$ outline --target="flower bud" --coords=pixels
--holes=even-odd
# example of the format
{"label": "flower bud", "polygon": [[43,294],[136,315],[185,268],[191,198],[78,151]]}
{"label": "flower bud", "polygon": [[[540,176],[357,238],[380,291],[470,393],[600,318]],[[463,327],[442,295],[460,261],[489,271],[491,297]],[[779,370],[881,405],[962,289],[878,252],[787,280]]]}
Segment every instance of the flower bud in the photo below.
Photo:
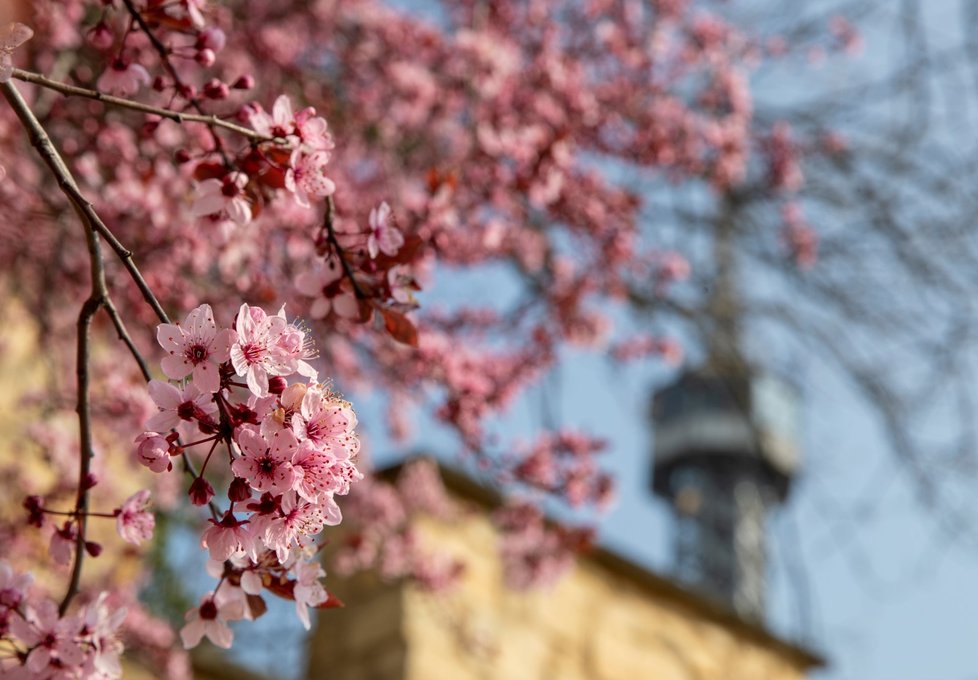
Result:
{"label": "flower bud", "polygon": [[103,549],[99,543],[92,541],[85,541],[84,547],[86,551],[91,557],[96,558],[100,555]]}
{"label": "flower bud", "polygon": [[255,81],[253,76],[249,74],[246,74],[235,80],[231,87],[238,90],[252,90],[255,86]]}
{"label": "flower bud", "polygon": [[83,480],[83,490],[89,490],[97,485],[99,481],[97,476],[93,473],[89,472],[85,476]]}
{"label": "flower bud", "polygon": [[236,477],[230,485],[228,494],[229,498],[232,502],[241,502],[247,500],[251,497],[251,488],[247,480],[239,477]]}
{"label": "flower bud", "polygon": [[225,99],[229,96],[230,92],[229,86],[218,79],[213,79],[204,85],[203,92],[207,98],[218,100]]}
{"label": "flower bud", "polygon": [[113,46],[115,38],[111,30],[104,21],[99,21],[87,34],[88,42],[97,49],[102,50],[107,50]]}
{"label": "flower bud", "polygon": [[204,30],[199,33],[196,45],[199,49],[209,49],[216,53],[221,51],[224,47],[226,43],[226,36],[222,29],[215,27],[211,27]]}
{"label": "flower bud", "polygon": [[152,83],[152,88],[154,91],[161,92],[165,90],[167,86],[165,78],[161,76],[156,76]]}
{"label": "flower bud", "polygon": [[205,48],[198,51],[195,57],[195,61],[202,66],[206,68],[212,66],[216,60],[216,55],[214,51],[210,49]]}
{"label": "flower bud", "polygon": [[183,164],[188,162],[192,159],[188,150],[180,148],[176,151],[174,155],[174,159],[177,164]]}
{"label": "flower bud", "polygon": [[213,488],[204,477],[200,476],[195,479],[190,488],[189,495],[192,504],[197,505],[205,505],[212,499],[215,493]]}

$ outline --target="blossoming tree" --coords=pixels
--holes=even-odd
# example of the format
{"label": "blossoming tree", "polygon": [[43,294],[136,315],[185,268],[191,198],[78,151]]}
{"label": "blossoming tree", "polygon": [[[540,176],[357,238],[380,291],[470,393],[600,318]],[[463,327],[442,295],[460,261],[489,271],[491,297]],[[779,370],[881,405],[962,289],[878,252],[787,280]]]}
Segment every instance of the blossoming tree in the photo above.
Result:
{"label": "blossoming tree", "polygon": [[[188,649],[205,637],[223,648],[233,643],[228,622],[262,615],[264,595],[291,599],[307,628],[310,608],[339,604],[326,591],[318,555],[324,527],[339,524],[348,491],[364,519],[339,561],[348,568],[380,566],[392,577],[410,576],[433,588],[449,584],[460,567],[418,546],[397,514],[438,505],[434,483],[422,469],[398,488],[364,477],[357,415],[340,391],[370,385],[386,393],[391,433],[403,436],[410,408],[425,407],[458,438],[459,448],[496,480],[575,506],[608,504],[614,485],[597,463],[605,444],[584,432],[557,429],[522,447],[491,428],[494,420],[560,362],[565,346],[595,348],[624,361],[652,355],[675,361],[681,352],[674,339],[615,331],[610,310],[629,301],[639,283],[656,304],[668,304],[671,284],[689,274],[685,259],[646,237],[641,196],[613,179],[615,167],[639,169],[727,196],[759,158],[774,205],[784,204],[786,252],[804,268],[815,262],[817,241],[790,197],[800,186],[796,147],[786,125],[755,126],[747,76],[755,59],[782,53],[685,0],[467,1],[445,4],[429,22],[369,0],[303,2],[260,0],[38,0],[23,7],[0,32],[0,144],[4,285],[35,325],[50,380],[23,399],[42,404],[25,432],[51,472],[42,484],[16,464],[3,484],[24,508],[2,520],[5,554],[19,556],[0,564],[0,668],[25,675],[113,677],[119,673],[120,628],[132,646],[176,676],[186,659],[169,653],[172,635],[140,606],[135,581],[107,571],[97,523],[113,519],[121,540],[135,547],[153,540],[155,509],[197,506],[214,586],[187,614],[179,637]],[[510,582],[520,588],[553,578],[587,539],[587,530],[549,527],[535,502],[520,501],[499,512]],[[474,304],[425,308],[421,291],[453,269],[480,272],[491,285],[505,277],[519,292]]]}

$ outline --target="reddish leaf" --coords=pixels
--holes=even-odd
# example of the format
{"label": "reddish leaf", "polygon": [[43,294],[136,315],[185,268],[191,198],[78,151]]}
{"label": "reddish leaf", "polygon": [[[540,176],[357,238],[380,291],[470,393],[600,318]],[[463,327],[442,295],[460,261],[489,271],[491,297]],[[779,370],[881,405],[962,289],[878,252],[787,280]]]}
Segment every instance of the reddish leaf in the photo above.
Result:
{"label": "reddish leaf", "polygon": [[193,174],[194,178],[199,181],[215,178],[222,178],[226,173],[226,169],[221,163],[209,162],[200,162],[195,168]]}
{"label": "reddish leaf", "polygon": [[327,599],[316,607],[322,609],[341,608],[345,607],[345,604],[341,600],[331,593],[328,593]]}
{"label": "reddish leaf", "polygon": [[404,344],[414,347],[418,347],[418,336],[416,328],[413,324],[404,314],[388,308],[381,308],[380,311],[383,317],[386,330],[394,339]]}
{"label": "reddish leaf", "polygon": [[247,605],[252,618],[257,619],[267,611],[267,606],[264,600],[261,596],[257,595],[247,594]]}

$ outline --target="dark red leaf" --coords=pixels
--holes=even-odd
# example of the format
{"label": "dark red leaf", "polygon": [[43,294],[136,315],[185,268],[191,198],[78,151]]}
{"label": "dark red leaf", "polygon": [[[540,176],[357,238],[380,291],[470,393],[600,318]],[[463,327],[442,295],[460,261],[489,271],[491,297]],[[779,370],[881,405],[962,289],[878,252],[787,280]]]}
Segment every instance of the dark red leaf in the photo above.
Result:
{"label": "dark red leaf", "polygon": [[414,347],[418,347],[418,337],[417,330],[411,321],[403,314],[392,309],[386,308],[381,308],[380,311],[383,317],[386,330],[394,339],[404,344]]}

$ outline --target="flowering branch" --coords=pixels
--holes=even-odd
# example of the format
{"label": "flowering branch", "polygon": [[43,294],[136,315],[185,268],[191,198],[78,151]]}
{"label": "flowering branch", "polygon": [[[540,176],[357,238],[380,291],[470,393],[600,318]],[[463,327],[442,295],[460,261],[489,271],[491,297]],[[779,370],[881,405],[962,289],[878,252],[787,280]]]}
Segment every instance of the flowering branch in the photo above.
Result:
{"label": "flowering branch", "polygon": [[[170,59],[170,50],[159,39],[131,0],[122,0],[125,7],[134,20],[145,34],[158,54],[162,65],[172,78],[179,94],[187,98],[192,107],[202,116],[207,117],[198,99],[192,95],[189,87],[183,82]],[[215,145],[215,150],[219,152],[227,167],[231,164],[225,153],[222,141],[215,131],[211,126],[210,133]]]}
{"label": "flowering branch", "polygon": [[184,113],[161,107],[154,106],[93,90],[72,85],[51,79],[39,74],[19,69],[13,69],[13,78],[40,86],[60,93],[66,96],[78,96],[98,101],[109,105],[159,116],[181,124],[189,122],[201,123],[213,127],[219,127],[233,132],[257,143],[281,141],[274,137],[264,135],[256,131],[220,118],[212,114],[200,114]]}
{"label": "flowering branch", "polygon": [[335,251],[345,275],[350,281],[353,287],[354,293],[358,300],[368,299],[368,295],[363,291],[355,277],[351,266],[344,256],[344,252],[335,232],[334,224],[335,204],[332,196],[326,196],[326,208],[324,216],[324,226],[327,236],[327,241]]}

